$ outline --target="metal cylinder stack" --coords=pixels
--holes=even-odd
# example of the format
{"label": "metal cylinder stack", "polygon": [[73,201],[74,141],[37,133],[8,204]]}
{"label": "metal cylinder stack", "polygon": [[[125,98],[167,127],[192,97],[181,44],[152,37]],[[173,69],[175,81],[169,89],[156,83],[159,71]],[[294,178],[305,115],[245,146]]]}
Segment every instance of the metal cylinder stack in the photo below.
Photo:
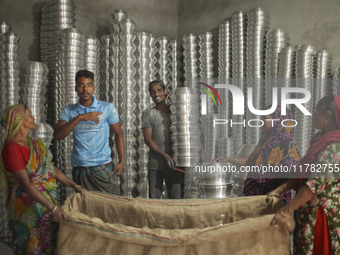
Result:
{"label": "metal cylinder stack", "polygon": [[314,109],[315,109],[317,102],[322,98],[326,96],[329,96],[333,94],[333,89],[331,81],[332,69],[332,58],[329,53],[325,50],[321,50],[321,51],[316,52],[314,60],[314,67],[315,69],[314,74],[315,80],[314,103]]}
{"label": "metal cylinder stack", "polygon": [[102,57],[101,56],[102,50],[101,41],[94,36],[92,35],[87,35],[86,38],[85,60],[85,69],[86,69],[94,73],[96,89],[93,95],[99,99],[102,93],[105,89],[105,84],[103,84],[101,70],[101,61]]}
{"label": "metal cylinder stack", "polygon": [[20,101],[27,105],[31,111],[31,115],[35,117],[36,127],[32,132],[32,136],[41,138],[45,143],[48,149],[50,147],[53,136],[53,130],[52,126],[46,123],[46,115],[47,111],[46,106],[46,96],[48,81],[48,69],[46,64],[39,62],[28,61],[21,66],[20,73]]}
{"label": "metal cylinder stack", "polygon": [[183,58],[184,80],[184,86],[187,87],[194,87],[193,83],[197,82],[198,76],[198,53],[197,36],[193,34],[186,34],[188,35],[184,35],[182,40],[183,46]]}
{"label": "metal cylinder stack", "polygon": [[[293,61],[294,65],[293,70],[293,78],[295,78],[295,86],[299,88],[304,88],[311,92],[312,98],[314,97],[313,93],[315,84],[314,81],[314,69],[313,71],[315,50],[312,46],[308,45],[297,45],[294,50],[294,54]],[[296,139],[301,155],[305,155],[309,146],[310,139],[313,133],[312,130],[312,116],[305,115],[297,108],[295,108],[295,118],[298,123],[298,126],[294,128],[295,139]],[[313,101],[311,100],[304,104],[305,108],[311,112],[313,111]]]}
{"label": "metal cylinder stack", "polygon": [[[0,80],[0,114],[2,115],[3,111],[9,106],[14,104],[18,102],[19,98],[19,71],[20,73],[18,58],[19,47],[19,43],[20,39],[11,31],[11,26],[7,23],[5,21],[1,21],[0,30],[0,73],[1,71]],[[7,242],[11,242],[11,232],[9,226],[8,214],[6,201],[5,194],[6,193],[0,192],[0,236],[3,241]],[[0,150],[2,150],[5,131],[5,128],[0,125]]]}
{"label": "metal cylinder stack", "polygon": [[[74,104],[78,101],[78,96],[75,90],[75,76],[78,71],[85,68],[85,55],[86,37],[78,30],[74,28],[62,30],[59,35],[57,47],[55,77],[54,102],[55,116],[56,120],[60,114],[63,107],[70,104]],[[72,131],[66,138],[56,143],[56,156],[57,154],[56,162],[60,169],[62,169],[64,173],[67,177],[72,178],[72,174],[71,155],[73,147],[73,142]],[[66,195],[68,195],[74,191],[66,187]]]}
{"label": "metal cylinder stack", "polygon": [[[246,14],[247,22],[245,44],[246,61],[245,65],[246,79],[245,83],[247,88],[252,86],[252,96],[248,95],[248,90],[246,94],[247,98],[252,98],[252,104],[255,109],[263,109],[264,101],[264,65],[263,52],[265,48],[265,43],[266,35],[269,30],[270,22],[270,17],[261,8],[257,8]],[[248,126],[245,129],[245,144],[257,144],[261,135],[261,129]],[[248,120],[258,118],[248,110],[247,109],[245,118]],[[248,107],[244,108],[248,109]]]}
{"label": "metal cylinder stack", "polygon": [[56,87],[56,62],[57,52],[59,51],[58,46],[59,43],[57,39],[60,33],[64,29],[71,28],[75,28],[75,6],[73,0],[53,0],[49,3],[44,5],[41,10],[40,40],[40,56],[42,61],[47,64],[49,71],[49,83],[47,97],[47,112],[48,110],[47,119],[48,123],[54,126],[57,120],[57,115],[55,111],[54,90]]}
{"label": "metal cylinder stack", "polygon": [[140,196],[144,198],[148,198],[149,194],[148,192],[149,188],[148,183],[148,158],[149,148],[144,142],[144,138],[142,128],[142,112],[147,109],[151,107],[150,101],[150,97],[148,87],[149,82],[152,80],[150,67],[151,61],[151,57],[150,53],[151,51],[150,42],[151,38],[151,34],[144,32],[138,32],[137,35],[138,66],[138,70],[139,76],[137,82],[138,86],[137,90],[138,96],[138,107],[139,111],[137,115],[137,129],[139,130],[138,143],[138,175],[139,179],[137,188]]}
{"label": "metal cylinder stack", "polygon": [[195,89],[186,87],[178,87],[170,97],[171,104],[170,109],[171,113],[170,117],[171,121],[171,127],[170,125],[173,156],[174,161],[176,162],[176,166],[185,167],[190,167],[195,165],[200,162],[200,154],[201,148],[200,141],[199,118],[200,117],[199,112],[200,109],[198,101],[198,96]]}
{"label": "metal cylinder stack", "polygon": [[333,71],[332,73],[333,87],[333,94],[339,95],[340,93],[340,67],[336,67]]}
{"label": "metal cylinder stack", "polygon": [[[245,62],[246,58],[245,44],[246,24],[245,19],[245,14],[241,11],[240,11],[233,14],[231,18],[232,55],[232,85],[236,86],[245,94]],[[236,124],[232,129],[232,136],[236,138],[236,142],[237,146],[241,146],[245,141],[245,127],[241,124]],[[237,115],[232,117],[235,123],[243,123],[243,115]]]}
{"label": "metal cylinder stack", "polygon": [[293,48],[292,46],[289,46],[282,48],[279,54],[278,71],[278,86],[279,88],[283,88],[292,87],[292,79],[293,59]]}
{"label": "metal cylinder stack", "polygon": [[[232,186],[230,182],[231,173],[222,169],[228,165],[220,163],[214,162],[209,162],[211,161],[204,163],[200,166],[200,171],[198,172],[199,184],[199,198],[223,198],[230,197],[231,195]],[[216,170],[215,174],[211,174],[210,169]]]}
{"label": "metal cylinder stack", "polygon": [[46,96],[48,81],[48,70],[47,65],[41,62],[28,61],[21,65],[20,72],[20,101],[26,105],[31,111],[31,113],[35,118],[36,123],[46,123]]}
{"label": "metal cylinder stack", "polygon": [[170,83],[168,86],[169,91],[171,92],[175,90],[178,86],[178,79],[179,81],[178,72],[178,61],[179,61],[178,57],[178,53],[177,49],[178,45],[176,40],[172,40],[170,43],[170,52],[171,70]]}
{"label": "metal cylinder stack", "polygon": [[112,44],[114,53],[112,62],[118,63],[118,77],[114,79],[118,81],[116,89],[118,90],[116,101],[118,104],[118,110],[121,122],[121,127],[124,138],[125,146],[125,158],[124,169],[121,180],[121,194],[128,197],[134,196],[133,192],[137,191],[137,185],[136,181],[138,168],[137,163],[137,141],[138,131],[136,125],[136,114],[139,110],[135,101],[137,94],[135,90],[136,86],[136,67],[135,69],[136,58],[135,54],[136,50],[136,41],[135,23],[122,12],[118,11],[117,14],[123,14],[118,18],[126,17],[115,21],[114,32],[112,37],[114,45]]}
{"label": "metal cylinder stack", "polygon": [[[19,76],[20,71],[18,55],[19,51],[19,37],[11,31],[11,26],[2,20],[1,24],[0,39],[0,63],[1,67],[0,84],[0,115],[9,106],[14,104],[18,102],[19,98],[19,85],[20,81]],[[5,128],[0,128],[0,136],[4,137],[5,132]],[[3,139],[0,139],[0,150],[3,145]]]}
{"label": "metal cylinder stack", "polygon": [[105,101],[109,101],[108,94],[109,96],[109,91],[110,67],[110,63],[109,59],[110,53],[110,36],[108,35],[103,35],[100,40],[102,46],[101,50],[100,69],[100,73],[102,80],[101,79],[102,85],[100,89],[99,98],[99,99]]}
{"label": "metal cylinder stack", "polygon": [[272,104],[272,88],[280,86],[280,83],[278,83],[278,75],[279,55],[282,50],[290,46],[290,39],[288,34],[284,32],[280,29],[273,29],[267,33],[267,42],[265,50],[265,99],[266,105],[271,106]]}
{"label": "metal cylinder stack", "polygon": [[178,87],[169,98],[171,102],[170,110],[171,112],[170,118],[171,122],[171,127],[170,125],[173,159],[176,164],[174,165],[181,167],[185,167],[185,174],[184,197],[189,198],[193,198],[198,196],[197,175],[194,168],[196,165],[200,163],[202,146],[200,136],[199,119],[200,121],[199,100],[196,89],[188,87]]}
{"label": "metal cylinder stack", "polygon": [[156,75],[157,79],[161,79],[165,83],[170,93],[171,77],[171,40],[167,37],[166,36],[162,36],[157,38],[156,47],[157,51],[156,55],[157,61],[156,65],[157,69],[157,73]]}
{"label": "metal cylinder stack", "polygon": [[[332,70],[332,58],[329,53],[325,49],[320,51],[316,52],[314,59],[314,83],[315,81],[314,90],[313,105],[312,112],[314,112],[316,108],[318,102],[322,97],[333,95],[333,91]],[[313,124],[312,127],[312,135],[316,134],[317,130]]]}
{"label": "metal cylinder stack", "polygon": [[[221,23],[218,27],[218,70],[219,84],[231,84],[231,27],[230,20],[228,19]],[[221,119],[230,119],[232,107],[232,103],[224,103],[222,107],[218,107],[218,112]],[[218,93],[221,97],[221,102],[231,102],[231,97],[229,91],[225,89],[217,89]],[[231,137],[231,129],[229,125],[222,125],[220,131],[220,137]]]}

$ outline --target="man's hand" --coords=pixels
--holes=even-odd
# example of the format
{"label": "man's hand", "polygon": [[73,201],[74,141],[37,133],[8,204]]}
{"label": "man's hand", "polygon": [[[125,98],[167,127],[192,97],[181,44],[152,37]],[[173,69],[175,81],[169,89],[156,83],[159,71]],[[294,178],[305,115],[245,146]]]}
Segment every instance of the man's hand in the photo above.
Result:
{"label": "man's hand", "polygon": [[174,159],[173,161],[172,157],[167,154],[164,154],[163,157],[164,157],[169,168],[172,168],[175,164]]}
{"label": "man's hand", "polygon": [[88,113],[82,114],[81,116],[81,120],[84,121],[92,121],[96,123],[97,125],[99,122],[99,118],[101,114],[102,116],[103,112],[90,112]]}
{"label": "man's hand", "polygon": [[121,176],[123,170],[124,164],[125,163],[120,163],[114,167],[113,172],[115,175],[120,176]]}

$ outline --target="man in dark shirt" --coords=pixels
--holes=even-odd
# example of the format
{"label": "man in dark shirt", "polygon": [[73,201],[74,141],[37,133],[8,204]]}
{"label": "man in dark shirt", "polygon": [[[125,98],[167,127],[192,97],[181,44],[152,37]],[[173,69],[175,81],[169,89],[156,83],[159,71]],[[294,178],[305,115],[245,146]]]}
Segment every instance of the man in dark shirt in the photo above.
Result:
{"label": "man in dark shirt", "polygon": [[148,174],[149,184],[149,198],[160,198],[162,193],[163,185],[163,180],[165,180],[167,190],[169,198],[176,199],[181,199],[181,180],[182,178],[181,173],[176,171],[171,168],[173,164],[171,148],[170,131],[170,110],[168,105],[166,104],[165,99],[167,92],[166,88],[162,80],[154,80],[149,83],[149,90],[151,98],[156,104],[154,108],[148,109],[143,112],[143,128],[144,140],[146,144],[150,149],[149,156]]}

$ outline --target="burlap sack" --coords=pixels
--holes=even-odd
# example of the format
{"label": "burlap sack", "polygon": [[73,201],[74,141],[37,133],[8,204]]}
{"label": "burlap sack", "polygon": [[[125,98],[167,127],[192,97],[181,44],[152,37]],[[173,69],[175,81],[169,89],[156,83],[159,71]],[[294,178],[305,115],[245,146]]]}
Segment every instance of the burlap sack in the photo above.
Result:
{"label": "burlap sack", "polygon": [[87,192],[84,198],[77,194],[67,199],[63,207],[69,217],[67,221],[60,223],[56,254],[63,255],[92,255],[120,254],[143,255],[147,254],[154,255],[165,254],[169,255],[196,254],[230,254],[234,255],[241,254],[289,254],[290,246],[290,240],[289,231],[292,231],[293,225],[287,228],[273,227],[269,225],[274,213],[278,208],[279,204],[272,208],[265,202],[265,196],[221,199],[159,200],[133,199],[108,195],[92,192]]}

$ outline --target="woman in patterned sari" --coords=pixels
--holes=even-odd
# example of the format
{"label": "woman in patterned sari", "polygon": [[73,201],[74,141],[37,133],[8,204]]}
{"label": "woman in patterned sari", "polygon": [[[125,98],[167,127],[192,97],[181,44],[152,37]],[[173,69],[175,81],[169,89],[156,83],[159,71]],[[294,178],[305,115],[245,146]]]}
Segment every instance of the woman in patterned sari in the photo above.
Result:
{"label": "woman in patterned sari", "polygon": [[[296,211],[295,215],[296,225],[294,233],[294,254],[320,254],[324,255],[333,254],[340,254],[340,181],[339,177],[340,149],[340,96],[336,95],[322,98],[318,103],[313,117],[313,122],[316,128],[322,130],[310,141],[310,147],[305,155],[301,160],[297,169],[301,169],[307,175],[299,179],[291,180],[287,182],[268,194],[268,201],[272,196],[279,197],[286,191],[297,187],[297,195],[287,204],[276,213],[270,225],[280,225],[287,222],[293,211]],[[314,171],[321,165],[321,174]]]}
{"label": "woman in patterned sari", "polygon": [[[268,166],[268,165],[275,166],[284,166],[297,165],[300,158],[296,142],[295,141],[292,127],[293,123],[287,120],[293,119],[293,115],[290,109],[286,109],[286,115],[281,115],[281,108],[278,106],[272,114],[263,117],[264,124],[261,128],[262,134],[258,143],[254,150],[248,158],[217,158],[216,161],[223,162],[228,162],[241,165],[254,166],[261,166],[259,165]],[[244,190],[243,192],[245,196],[265,195],[277,187],[284,183],[287,179],[278,178],[274,173],[267,174],[249,173],[244,183]],[[288,192],[281,198],[284,203],[290,200],[290,192]],[[285,121],[284,126],[282,126],[282,121]]]}
{"label": "woman in patterned sari", "polygon": [[53,254],[53,240],[55,239],[56,227],[51,221],[59,222],[67,219],[66,215],[61,207],[57,206],[57,180],[83,194],[84,190],[81,187],[70,180],[58,169],[53,166],[46,146],[44,142],[38,138],[31,138],[28,133],[36,127],[35,120],[30,111],[27,107],[21,104],[17,104],[7,108],[2,115],[1,122],[6,129],[4,138],[5,142],[2,152],[2,157],[0,161],[0,186],[1,190],[5,195],[5,204],[8,205],[8,212],[12,237],[12,243],[15,254]]}

